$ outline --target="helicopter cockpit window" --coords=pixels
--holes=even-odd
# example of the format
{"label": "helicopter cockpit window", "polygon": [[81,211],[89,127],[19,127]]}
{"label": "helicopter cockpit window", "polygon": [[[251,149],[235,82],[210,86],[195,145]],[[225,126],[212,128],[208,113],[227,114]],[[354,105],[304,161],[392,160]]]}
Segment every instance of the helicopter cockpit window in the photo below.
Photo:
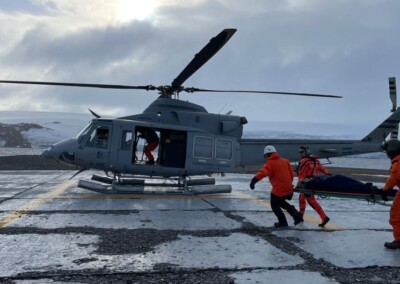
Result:
{"label": "helicopter cockpit window", "polygon": [[109,127],[99,126],[95,128],[94,128],[90,134],[90,138],[86,141],[86,146],[90,147],[101,148],[105,149],[108,148],[109,136]]}
{"label": "helicopter cockpit window", "polygon": [[194,140],[194,157],[201,158],[212,158],[213,154],[213,139],[208,137],[195,137]]}
{"label": "helicopter cockpit window", "polygon": [[76,138],[77,138],[78,143],[81,143],[84,138],[91,130],[93,126],[93,122],[90,123],[78,134]]}
{"label": "helicopter cockpit window", "polygon": [[121,150],[130,150],[132,142],[132,131],[126,130],[124,130],[123,133],[121,143]]}

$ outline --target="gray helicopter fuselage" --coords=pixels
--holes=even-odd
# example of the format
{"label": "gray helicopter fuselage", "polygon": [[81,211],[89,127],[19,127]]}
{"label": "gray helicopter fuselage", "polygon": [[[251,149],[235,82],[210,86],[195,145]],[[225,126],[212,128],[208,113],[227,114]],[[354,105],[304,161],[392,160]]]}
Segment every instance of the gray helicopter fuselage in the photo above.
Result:
{"label": "gray helicopter fuselage", "polygon": [[[243,117],[208,113],[203,107],[187,102],[169,99],[157,99],[141,114],[112,119],[95,118],[76,138],[63,141],[54,145],[43,153],[44,157],[54,158],[82,169],[95,169],[124,174],[169,177],[198,175],[231,172],[246,172],[253,171],[264,164],[263,150],[266,145],[274,145],[280,154],[291,161],[297,161],[301,158],[298,153],[299,147],[303,145],[309,146],[313,153],[321,158],[327,158],[381,151],[380,146],[382,142],[398,124],[400,120],[400,109],[397,110],[362,140],[283,139],[242,139],[243,125],[248,121]],[[139,135],[139,129],[153,129],[159,137],[159,145],[153,152],[157,161],[153,164],[146,164],[146,158],[143,152],[146,143]],[[107,138],[97,138],[99,133],[106,133]]]}
{"label": "gray helicopter fuselage", "polygon": [[[95,118],[75,139],[63,141],[54,145],[42,155],[46,157],[52,157],[80,168],[96,169],[126,174],[157,176],[185,176],[207,174],[218,172],[232,172],[240,163],[240,149],[238,141],[242,135],[245,118],[236,116],[211,114],[202,107],[191,103],[168,99],[158,99],[149,106],[142,114],[112,119]],[[159,139],[159,146],[154,150],[157,161],[153,166],[146,163],[143,153],[145,141],[140,140],[138,129],[149,128],[157,132]],[[98,139],[96,135],[100,130],[107,133],[107,139]]]}

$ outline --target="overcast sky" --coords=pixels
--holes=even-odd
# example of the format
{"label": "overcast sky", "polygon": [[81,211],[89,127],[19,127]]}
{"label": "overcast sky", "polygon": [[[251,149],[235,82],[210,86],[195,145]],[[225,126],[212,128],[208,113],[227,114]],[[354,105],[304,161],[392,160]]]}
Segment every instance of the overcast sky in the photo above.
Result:
{"label": "overcast sky", "polygon": [[[138,85],[169,85],[201,48],[224,28],[238,28],[236,34],[213,58],[182,85],[213,89],[243,89],[273,91],[304,92],[340,95],[344,99],[331,99],[285,96],[281,95],[182,93],[180,99],[202,104],[209,112],[220,112],[246,116],[249,121],[292,121],[349,124],[374,127],[389,115],[391,104],[388,93],[388,77],[400,75],[400,1],[393,0],[195,0],[0,0],[0,79]],[[0,110],[31,110],[85,113],[90,108],[102,115],[117,116],[140,113],[157,97],[157,93],[134,90],[122,91],[94,89],[0,84]]]}

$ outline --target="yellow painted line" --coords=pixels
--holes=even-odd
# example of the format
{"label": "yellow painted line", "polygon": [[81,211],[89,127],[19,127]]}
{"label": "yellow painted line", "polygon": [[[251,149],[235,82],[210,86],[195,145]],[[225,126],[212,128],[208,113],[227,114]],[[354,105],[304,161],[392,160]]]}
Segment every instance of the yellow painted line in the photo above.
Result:
{"label": "yellow painted line", "polygon": [[62,193],[74,183],[76,182],[72,180],[68,180],[57,187],[55,189],[40,196],[36,199],[29,203],[12,212],[0,219],[0,229],[8,226],[16,220],[26,215],[30,211],[32,211],[38,207],[42,204],[51,199],[53,199]]}
{"label": "yellow painted line", "polygon": [[255,197],[244,193],[242,192],[237,192],[234,194],[236,194],[242,198],[243,199],[248,199],[248,200],[265,207],[271,209],[270,202],[264,199],[258,198],[260,197]]}
{"label": "yellow painted line", "polygon": [[[330,221],[330,222],[323,227],[321,228],[327,230],[332,230],[336,231],[345,230],[346,228],[335,224]],[[317,224],[317,225],[321,223],[321,220],[318,218],[308,215],[305,214],[303,217],[304,221],[307,222],[315,224]]]}

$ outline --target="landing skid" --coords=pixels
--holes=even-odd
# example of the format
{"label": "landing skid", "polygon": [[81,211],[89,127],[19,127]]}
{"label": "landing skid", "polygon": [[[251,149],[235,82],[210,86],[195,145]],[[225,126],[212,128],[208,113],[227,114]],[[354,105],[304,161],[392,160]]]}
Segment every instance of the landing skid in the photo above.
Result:
{"label": "landing skid", "polygon": [[[153,195],[157,194],[172,195],[194,195],[205,194],[226,193],[230,193],[232,189],[231,185],[215,185],[215,178],[189,179],[181,178],[174,180],[164,180],[164,182],[156,182],[143,179],[129,178],[122,178],[116,174],[113,178],[95,175],[93,175],[91,179],[98,182],[79,180],[78,187],[99,193],[106,194],[146,194]],[[153,190],[154,186],[157,188]]]}

